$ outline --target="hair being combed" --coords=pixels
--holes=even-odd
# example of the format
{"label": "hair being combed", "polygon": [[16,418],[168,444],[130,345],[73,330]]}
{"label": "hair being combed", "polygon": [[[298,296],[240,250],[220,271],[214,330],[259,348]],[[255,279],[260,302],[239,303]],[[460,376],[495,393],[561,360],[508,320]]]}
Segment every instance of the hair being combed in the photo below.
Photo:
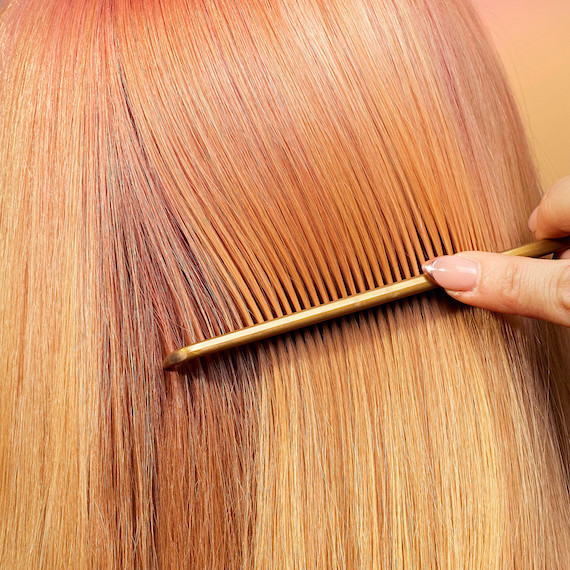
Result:
{"label": "hair being combed", "polygon": [[438,292],[351,316],[199,361],[180,373],[163,373],[161,360],[172,348],[418,274],[425,258],[469,248],[502,250],[530,240],[525,219],[539,198],[539,187],[516,108],[498,63],[470,7],[460,0],[288,0],[238,2],[231,0],[11,0],[0,16],[0,430],[0,567],[330,568],[334,567],[565,568],[570,562],[568,335],[560,328],[455,305]]}

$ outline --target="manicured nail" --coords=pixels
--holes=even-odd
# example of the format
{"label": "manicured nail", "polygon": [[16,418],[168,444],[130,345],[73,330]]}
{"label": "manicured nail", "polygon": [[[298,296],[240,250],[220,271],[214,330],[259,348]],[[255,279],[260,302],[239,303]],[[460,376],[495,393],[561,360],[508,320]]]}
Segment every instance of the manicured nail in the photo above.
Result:
{"label": "manicured nail", "polygon": [[480,265],[478,261],[459,255],[453,255],[449,256],[442,256],[429,261],[423,267],[424,272],[439,285],[444,288],[453,291],[468,291],[476,288],[480,273]]}
{"label": "manicured nail", "polygon": [[528,220],[528,226],[530,231],[534,233],[536,231],[537,225],[537,217],[538,207],[536,207],[531,214]]}

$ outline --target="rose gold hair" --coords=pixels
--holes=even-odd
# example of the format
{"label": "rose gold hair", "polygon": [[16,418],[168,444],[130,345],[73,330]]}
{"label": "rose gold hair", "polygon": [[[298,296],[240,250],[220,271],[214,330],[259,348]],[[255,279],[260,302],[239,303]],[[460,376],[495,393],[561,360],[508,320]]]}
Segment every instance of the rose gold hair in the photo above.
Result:
{"label": "rose gold hair", "polygon": [[184,374],[162,372],[161,359],[175,347],[419,273],[423,259],[464,248],[506,249],[530,240],[525,221],[540,193],[516,109],[500,68],[470,8],[461,0],[12,0],[0,17],[0,521],[0,566],[7,568],[117,567],[400,568],[567,568],[570,560],[568,345],[565,331],[525,319],[502,317],[452,303],[442,294],[432,294],[338,320],[194,363]]}

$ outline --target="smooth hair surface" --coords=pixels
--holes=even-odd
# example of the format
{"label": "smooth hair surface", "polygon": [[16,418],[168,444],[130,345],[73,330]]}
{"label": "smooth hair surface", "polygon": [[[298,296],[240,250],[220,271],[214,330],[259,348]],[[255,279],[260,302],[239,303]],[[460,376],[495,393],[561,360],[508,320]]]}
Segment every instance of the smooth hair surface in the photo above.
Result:
{"label": "smooth hair surface", "polygon": [[468,249],[503,250],[531,240],[525,221],[541,194],[519,117],[501,68],[470,6],[461,0],[11,0],[0,12],[0,567],[384,568],[567,568],[570,564],[568,331],[522,318],[505,317],[454,304],[441,293],[429,294],[204,359],[179,372],[165,374],[160,365],[168,350],[420,273],[421,262],[436,255]]}

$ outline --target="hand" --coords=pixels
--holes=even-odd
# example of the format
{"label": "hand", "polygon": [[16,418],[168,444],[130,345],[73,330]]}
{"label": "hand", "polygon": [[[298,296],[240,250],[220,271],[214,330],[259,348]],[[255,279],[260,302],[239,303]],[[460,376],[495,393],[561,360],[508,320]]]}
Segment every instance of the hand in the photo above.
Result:
{"label": "hand", "polygon": [[[535,259],[480,252],[464,252],[455,255],[439,257],[425,264],[423,270],[452,297],[466,304],[500,312],[538,318],[570,327],[570,249],[554,260]],[[570,176],[557,182],[544,196],[529,218],[529,228],[538,239],[562,237],[570,234]]]}

